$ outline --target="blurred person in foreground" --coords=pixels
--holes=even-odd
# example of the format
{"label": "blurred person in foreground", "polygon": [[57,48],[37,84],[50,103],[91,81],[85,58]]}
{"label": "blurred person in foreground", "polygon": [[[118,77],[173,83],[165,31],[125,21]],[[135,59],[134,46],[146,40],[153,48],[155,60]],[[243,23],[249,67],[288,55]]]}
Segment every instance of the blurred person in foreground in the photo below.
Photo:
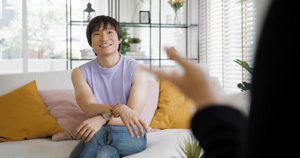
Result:
{"label": "blurred person in foreground", "polygon": [[295,1],[273,0],[265,20],[257,46],[252,80],[250,110],[249,116],[245,116],[241,111],[223,103],[222,96],[213,89],[207,76],[196,66],[179,56],[174,48],[166,48],[166,52],[170,58],[178,62],[186,70],[182,76],[175,72],[167,74],[160,70],[149,70],[160,77],[170,81],[183,91],[187,96],[194,100],[197,105],[197,111],[191,121],[191,128],[194,135],[199,141],[200,145],[204,149],[206,158],[218,158],[222,157],[239,158],[251,158],[298,157],[298,150],[297,146],[299,138],[298,120],[297,116],[299,115],[296,109],[299,104],[298,93],[294,91],[299,89],[296,78],[299,56],[299,50],[297,49],[299,44],[300,28],[298,21],[298,6]]}

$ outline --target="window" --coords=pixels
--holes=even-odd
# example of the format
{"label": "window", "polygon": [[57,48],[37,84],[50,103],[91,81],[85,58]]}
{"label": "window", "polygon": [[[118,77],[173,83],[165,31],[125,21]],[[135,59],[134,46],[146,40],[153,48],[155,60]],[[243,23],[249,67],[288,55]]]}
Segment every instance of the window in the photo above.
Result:
{"label": "window", "polygon": [[2,17],[0,20],[0,74],[9,73],[18,73],[22,72],[22,53],[23,55],[22,46],[23,42],[22,41],[22,30],[23,32],[22,23],[22,0],[1,0],[1,7]]}
{"label": "window", "polygon": [[[35,72],[40,71],[66,70],[66,42],[65,44],[66,37],[66,1],[56,0],[0,0],[2,8],[0,10],[2,17],[0,20],[0,74],[7,73]],[[23,39],[24,33],[28,36]],[[23,14],[27,15],[25,20]],[[26,43],[23,43],[25,39]]]}
{"label": "window", "polygon": [[27,24],[28,38],[27,42],[28,58],[28,71],[31,72],[45,71],[64,70],[66,69],[66,45],[65,41],[66,35],[66,18],[65,1],[57,0],[27,0]]}
{"label": "window", "polygon": [[239,59],[247,62],[252,68],[254,53],[256,32],[255,13],[255,4],[254,0],[200,0],[200,38],[199,42],[200,48],[200,63],[207,63],[210,71],[210,75],[217,77],[227,93],[241,91],[237,88],[237,84],[243,81],[249,82],[251,78],[250,74],[235,62],[233,60]]}

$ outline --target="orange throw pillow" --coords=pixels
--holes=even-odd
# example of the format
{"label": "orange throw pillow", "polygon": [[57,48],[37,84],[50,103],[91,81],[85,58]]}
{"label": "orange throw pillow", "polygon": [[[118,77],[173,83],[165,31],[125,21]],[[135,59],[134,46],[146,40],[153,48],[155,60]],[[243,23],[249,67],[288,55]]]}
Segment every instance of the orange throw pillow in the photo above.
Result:
{"label": "orange throw pillow", "polygon": [[189,128],[190,122],[192,115],[190,111],[191,106],[195,105],[195,104],[192,100],[188,98],[175,86],[168,81],[158,78],[158,81],[160,85],[159,95],[158,108],[149,126],[152,128],[166,129],[173,128],[179,128],[184,129]]}
{"label": "orange throw pillow", "polygon": [[28,84],[24,86],[2,96],[0,96],[0,121],[1,119],[0,128],[0,141],[12,141],[44,137],[51,136],[64,131],[62,127],[60,127],[58,123],[52,115],[50,115],[45,104],[38,94],[38,90],[36,85],[36,81],[33,81]]}

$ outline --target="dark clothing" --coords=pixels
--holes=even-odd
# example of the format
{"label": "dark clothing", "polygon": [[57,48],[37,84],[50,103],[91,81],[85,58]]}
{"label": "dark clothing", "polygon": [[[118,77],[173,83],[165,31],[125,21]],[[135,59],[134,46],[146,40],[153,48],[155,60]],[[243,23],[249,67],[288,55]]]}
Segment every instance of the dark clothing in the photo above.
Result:
{"label": "dark clothing", "polygon": [[241,158],[269,158],[278,157],[283,158],[298,157],[299,151],[299,137],[300,133],[299,126],[299,118],[297,118],[300,114],[297,110],[299,105],[299,85],[297,82],[297,75],[299,67],[299,49],[300,41],[299,8],[298,1],[273,0],[265,20],[257,48],[252,79],[250,112],[248,118],[238,111],[230,107],[218,106],[214,106],[206,108],[197,112],[193,118],[191,124],[192,131],[204,149],[206,158],[218,158],[222,157]]}

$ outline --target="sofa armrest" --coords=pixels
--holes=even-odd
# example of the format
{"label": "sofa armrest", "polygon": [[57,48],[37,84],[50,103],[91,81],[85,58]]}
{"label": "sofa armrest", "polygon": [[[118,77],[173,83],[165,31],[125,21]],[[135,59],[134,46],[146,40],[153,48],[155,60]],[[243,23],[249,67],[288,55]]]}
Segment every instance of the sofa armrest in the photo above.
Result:
{"label": "sofa armrest", "polygon": [[222,94],[224,98],[224,103],[234,108],[239,110],[246,115],[250,114],[249,113],[250,105],[250,100],[251,96],[250,95],[250,91],[243,91],[245,92],[231,93],[224,93]]}
{"label": "sofa armrest", "polygon": [[213,76],[211,76],[209,77],[212,82],[213,82],[215,86],[215,90],[221,93],[226,93],[224,89],[220,83],[218,78]]}

